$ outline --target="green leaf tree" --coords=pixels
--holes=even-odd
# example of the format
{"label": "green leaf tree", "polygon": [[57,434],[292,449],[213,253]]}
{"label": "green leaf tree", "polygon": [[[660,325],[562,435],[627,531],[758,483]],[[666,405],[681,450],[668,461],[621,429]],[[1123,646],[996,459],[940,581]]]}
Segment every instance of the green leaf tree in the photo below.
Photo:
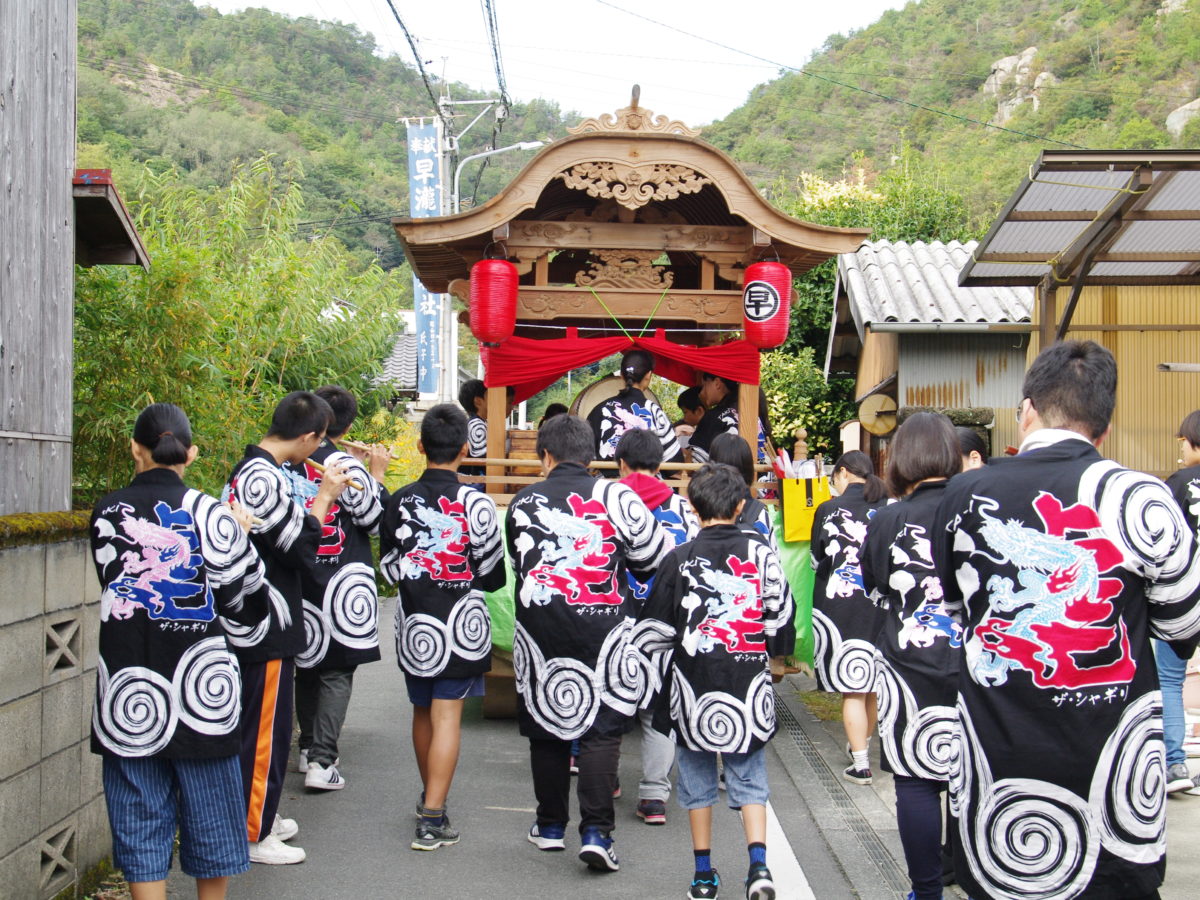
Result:
{"label": "green leaf tree", "polygon": [[370,417],[384,398],[371,381],[401,324],[397,310],[412,301],[407,267],[389,272],[357,262],[334,237],[296,240],[295,225],[305,210],[298,167],[288,165],[280,173],[270,156],[236,168],[227,187],[204,191],[188,185],[175,168],[159,175],[142,167],[124,187],[138,228],[152,258],[151,270],[106,266],[77,270],[75,336],[75,498],[82,506],[129,478],[128,443],[133,420],[140,407],[155,401],[177,402],[189,415],[201,454],[189,477],[193,485],[218,491],[245,444],[261,438],[275,404],[286,392],[340,382],[359,397],[362,414]]}

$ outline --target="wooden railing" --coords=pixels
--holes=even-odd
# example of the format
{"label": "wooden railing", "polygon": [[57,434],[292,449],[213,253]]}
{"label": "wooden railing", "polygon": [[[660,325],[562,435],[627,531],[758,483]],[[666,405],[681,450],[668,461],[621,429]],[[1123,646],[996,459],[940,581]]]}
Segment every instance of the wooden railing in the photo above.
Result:
{"label": "wooden railing", "polygon": [[[469,475],[459,473],[462,483],[483,485],[498,505],[506,506],[517,492],[524,486],[541,482],[544,478],[539,460],[528,458],[488,457],[484,458],[468,458],[463,465],[470,466],[504,467],[505,472],[501,474]],[[677,473],[678,477],[672,481],[680,487],[685,487],[691,473],[700,469],[703,463],[663,463],[659,470],[665,474]],[[771,467],[766,465],[756,465],[755,470],[760,473],[768,473],[770,477],[758,483],[762,488],[771,489],[776,488],[777,480]],[[618,470],[618,463],[611,461],[593,461],[588,468],[596,473]],[[761,501],[771,505],[778,502],[772,499]]]}

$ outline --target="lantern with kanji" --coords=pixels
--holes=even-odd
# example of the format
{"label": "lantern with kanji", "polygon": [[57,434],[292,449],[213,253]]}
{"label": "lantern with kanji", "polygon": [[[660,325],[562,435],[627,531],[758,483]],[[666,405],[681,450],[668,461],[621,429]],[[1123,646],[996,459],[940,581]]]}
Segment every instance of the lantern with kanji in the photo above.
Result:
{"label": "lantern with kanji", "polygon": [[753,263],[745,270],[743,296],[744,330],[746,340],[760,349],[771,349],[779,346],[786,340],[789,324],[789,311],[792,288],[792,275],[790,269],[781,262],[768,261]]}
{"label": "lantern with kanji", "polygon": [[473,335],[485,346],[495,346],[512,336],[515,326],[518,291],[518,273],[515,265],[504,259],[483,259],[476,262],[471,268],[470,287],[469,326]]}

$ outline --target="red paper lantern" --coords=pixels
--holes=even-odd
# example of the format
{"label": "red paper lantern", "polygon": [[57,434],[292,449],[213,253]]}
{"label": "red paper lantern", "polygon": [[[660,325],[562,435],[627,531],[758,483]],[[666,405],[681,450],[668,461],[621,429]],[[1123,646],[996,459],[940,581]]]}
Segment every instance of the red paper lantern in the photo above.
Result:
{"label": "red paper lantern", "polygon": [[768,261],[751,264],[745,270],[743,297],[744,327],[746,340],[760,349],[770,349],[780,346],[786,340],[789,324],[789,312],[792,287],[792,274],[787,266],[779,262]]}
{"label": "red paper lantern", "polygon": [[486,346],[495,346],[512,336],[515,328],[516,310],[518,295],[518,273],[515,265],[505,259],[482,259],[475,263],[471,268],[469,319],[470,330],[477,339]]}

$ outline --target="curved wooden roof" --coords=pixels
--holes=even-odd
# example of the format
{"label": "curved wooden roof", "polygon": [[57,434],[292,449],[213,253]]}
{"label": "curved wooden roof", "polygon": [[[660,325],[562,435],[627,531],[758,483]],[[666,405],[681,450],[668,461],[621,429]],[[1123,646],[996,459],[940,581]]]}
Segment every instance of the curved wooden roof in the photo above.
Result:
{"label": "curved wooden roof", "polygon": [[417,219],[397,218],[392,222],[417,277],[432,292],[447,292],[451,281],[468,278],[470,266],[491,242],[502,239],[518,259],[522,240],[530,255],[538,250],[634,249],[700,254],[717,264],[723,279],[740,284],[740,269],[757,259],[779,257],[797,275],[836,255],[856,251],[870,230],[821,226],[791,217],[767,203],[732,159],[681,123],[658,116],[634,104],[614,114],[587,120],[534,157],[505,189],[481,206],[450,216]]}

